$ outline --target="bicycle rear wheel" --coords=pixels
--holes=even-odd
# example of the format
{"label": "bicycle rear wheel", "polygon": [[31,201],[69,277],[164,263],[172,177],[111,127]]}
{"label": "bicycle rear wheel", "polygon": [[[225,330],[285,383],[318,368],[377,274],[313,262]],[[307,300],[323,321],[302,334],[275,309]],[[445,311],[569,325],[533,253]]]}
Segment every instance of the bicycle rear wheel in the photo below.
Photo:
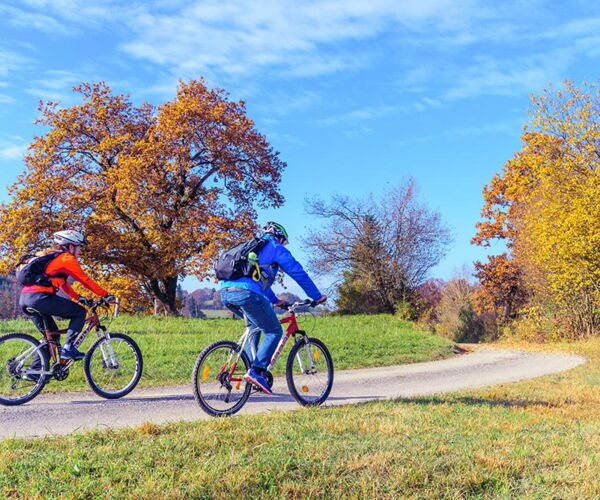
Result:
{"label": "bicycle rear wheel", "polygon": [[110,341],[105,337],[100,338],[94,343],[86,354],[84,362],[84,374],[89,385],[95,393],[104,398],[109,399],[121,398],[133,390],[141,378],[143,367],[143,360],[141,352],[135,341],[127,335],[119,333],[110,333]]}
{"label": "bicycle rear wheel", "polygon": [[316,406],[322,404],[328,397],[332,388],[334,372],[333,363],[330,353],[324,343],[316,338],[305,337],[297,341],[290,351],[287,361],[286,372],[287,383],[291,394],[298,403],[304,406]]}
{"label": "bicycle rear wheel", "polygon": [[242,379],[244,375],[250,366],[250,360],[244,351],[240,352],[240,346],[233,341],[217,341],[205,348],[198,357],[193,370],[192,379],[194,394],[199,405],[207,413],[212,416],[222,416],[233,415],[241,409],[251,394],[251,384]]}
{"label": "bicycle rear wheel", "polygon": [[40,342],[32,336],[21,333],[11,333],[0,337],[0,404],[11,406],[26,403],[38,395],[46,383],[47,377],[38,373],[41,371],[48,371],[49,360],[47,354],[39,346]]}

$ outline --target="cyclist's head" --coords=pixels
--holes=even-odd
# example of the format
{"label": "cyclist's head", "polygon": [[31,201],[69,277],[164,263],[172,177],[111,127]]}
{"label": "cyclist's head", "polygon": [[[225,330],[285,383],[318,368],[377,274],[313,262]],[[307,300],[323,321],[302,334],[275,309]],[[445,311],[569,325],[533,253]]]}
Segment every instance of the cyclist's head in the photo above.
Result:
{"label": "cyclist's head", "polygon": [[62,249],[71,253],[75,253],[76,249],[88,244],[88,242],[82,233],[72,230],[65,230],[54,233],[53,238],[55,244]]}
{"label": "cyclist's head", "polygon": [[268,234],[272,235],[283,245],[287,244],[288,240],[288,234],[284,227],[280,224],[272,221],[269,221],[263,228],[263,234]]}

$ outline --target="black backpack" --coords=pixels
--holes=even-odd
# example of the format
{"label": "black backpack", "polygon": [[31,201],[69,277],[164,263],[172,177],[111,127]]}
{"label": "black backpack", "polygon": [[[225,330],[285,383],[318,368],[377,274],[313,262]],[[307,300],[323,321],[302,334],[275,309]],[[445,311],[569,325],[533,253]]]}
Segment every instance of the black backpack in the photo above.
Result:
{"label": "black backpack", "polygon": [[23,286],[36,285],[47,287],[53,287],[50,277],[45,271],[49,263],[55,258],[65,252],[61,251],[53,251],[42,255],[30,254],[23,256],[18,263],[16,270],[16,280],[18,284]]}
{"label": "black backpack", "polygon": [[249,260],[247,255],[253,252],[256,253],[262,249],[267,242],[264,238],[255,238],[241,243],[223,252],[216,261],[215,268],[215,273],[218,280],[235,280],[243,277],[247,277],[251,276],[253,269],[253,265]]}

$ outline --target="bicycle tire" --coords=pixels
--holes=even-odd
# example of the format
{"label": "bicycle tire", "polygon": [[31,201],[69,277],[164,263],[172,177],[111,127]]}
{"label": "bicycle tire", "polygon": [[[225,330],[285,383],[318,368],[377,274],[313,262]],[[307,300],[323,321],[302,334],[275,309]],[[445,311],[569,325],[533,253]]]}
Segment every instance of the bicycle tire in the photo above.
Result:
{"label": "bicycle tire", "polygon": [[[320,405],[327,399],[333,386],[334,371],[333,362],[329,351],[323,342],[318,339],[310,337],[306,337],[297,341],[291,349],[287,359],[286,370],[286,379],[289,390],[291,394],[298,403],[303,406],[316,406]],[[302,353],[301,349],[306,349],[307,345],[316,347],[319,354],[318,359],[321,369],[319,372],[310,374],[295,369],[295,362],[298,356],[306,355],[306,352]],[[311,387],[319,386],[319,382],[324,387],[314,396],[307,394],[312,391]],[[312,377],[320,373],[325,373],[326,379],[323,383],[321,377],[313,379]],[[321,356],[323,359],[321,363]]]}
{"label": "bicycle tire", "polygon": [[[198,355],[192,374],[192,383],[195,398],[201,408],[208,414],[212,416],[229,416],[238,412],[245,404],[251,393],[251,384],[245,381],[239,381],[234,385],[230,384],[230,377],[222,374],[229,372],[229,367],[225,366],[230,354],[239,352],[240,346],[235,342],[223,340],[212,343]],[[246,353],[242,351],[239,358],[243,365],[243,370],[238,371],[239,361],[234,369],[235,378],[241,378],[250,367],[250,362]],[[225,408],[231,402],[227,400],[235,387],[235,403]],[[209,380],[210,372],[214,368],[218,370],[216,378]],[[219,349],[223,353],[216,354]],[[243,390],[240,390],[243,383]],[[206,383],[202,383],[203,379]]]}
{"label": "bicycle tire", "polygon": [[[48,381],[48,377],[39,375],[37,380],[30,391],[21,397],[9,398],[4,395],[5,385],[9,383],[11,379],[17,381],[21,378],[11,376],[10,358],[8,359],[0,359],[0,404],[7,406],[14,406],[23,404],[30,401],[38,395],[44,387]],[[4,358],[4,354],[2,346],[11,340],[20,340],[33,346],[40,346],[40,341],[30,335],[22,333],[10,333],[0,337],[0,356]],[[42,371],[48,371],[49,361],[48,354],[42,349],[37,351],[40,361]],[[15,350],[20,348],[15,345]],[[7,350],[7,355],[9,355],[10,350]]]}
{"label": "bicycle tire", "polygon": [[[118,367],[107,366],[105,357],[102,350],[102,346],[107,340],[105,336],[96,340],[86,354],[84,361],[84,372],[86,380],[91,389],[98,395],[106,399],[118,399],[130,393],[137,385],[142,375],[143,367],[143,357],[138,345],[132,338],[124,334],[111,332],[110,336],[113,349],[120,342],[124,343],[129,349],[134,358],[127,359],[127,366],[131,365],[129,359],[135,359],[135,367],[130,378],[126,373],[123,379],[126,383],[125,385],[114,378],[122,374],[122,368],[126,358],[127,351],[115,355],[120,357],[116,360],[120,363]],[[106,374],[117,388],[106,388],[107,383],[100,380],[100,373]],[[94,355],[100,353],[102,359]],[[91,364],[97,360],[96,366]]]}

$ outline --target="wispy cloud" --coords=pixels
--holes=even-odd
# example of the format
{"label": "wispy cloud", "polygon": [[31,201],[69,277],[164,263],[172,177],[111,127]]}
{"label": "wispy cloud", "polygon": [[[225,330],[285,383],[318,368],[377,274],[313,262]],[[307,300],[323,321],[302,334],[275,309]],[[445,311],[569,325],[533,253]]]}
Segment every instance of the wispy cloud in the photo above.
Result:
{"label": "wispy cloud", "polygon": [[29,59],[11,50],[9,50],[0,46],[0,77],[5,77],[10,73],[20,68],[23,64],[27,63]]}
{"label": "wispy cloud", "polygon": [[[600,56],[600,17],[584,12],[579,16],[574,11],[568,19],[561,18],[542,0],[507,0],[501,4],[485,0],[422,0],[415,2],[392,0],[308,0],[302,3],[291,0],[232,0],[225,2],[218,0],[152,0],[130,3],[113,0],[90,2],[86,0],[23,0],[18,7],[0,6],[0,10],[10,23],[56,34],[71,35],[84,29],[105,27],[109,22],[118,34],[114,60],[140,60],[150,64],[161,77],[145,91],[166,94],[175,87],[176,78],[194,78],[203,75],[216,84],[227,85],[232,81],[252,92],[254,80],[269,78],[309,79],[337,73],[349,73],[382,64],[378,47],[387,44],[381,53],[389,53],[391,47],[402,56],[390,62],[390,80],[395,79],[401,91],[427,95],[438,103],[421,102],[414,105],[417,111],[455,100],[487,95],[512,95],[530,92],[552,80],[563,78],[574,56]],[[518,56],[504,57],[508,47]]]}
{"label": "wispy cloud", "polygon": [[466,126],[449,128],[438,134],[414,137],[396,141],[396,145],[401,147],[427,143],[444,138],[472,137],[490,134],[495,135],[501,134],[512,135],[519,134],[522,129],[523,123],[521,117],[509,120],[503,120],[485,123],[481,125]]}
{"label": "wispy cloud", "polygon": [[398,2],[394,0],[377,0],[370,2],[329,0],[298,2],[291,0],[268,0],[258,4],[249,0],[235,0],[225,3],[215,0],[208,0],[201,3],[189,3],[172,13],[150,9],[129,20],[136,35],[134,39],[121,45],[122,49],[133,56],[151,61],[159,65],[169,65],[182,74],[201,73],[215,69],[230,76],[256,73],[269,66],[282,74],[297,77],[310,77],[364,66],[368,60],[365,52],[339,50],[338,43],[369,39],[396,25],[405,29],[413,23],[433,19],[441,25],[453,26],[453,16],[468,2],[464,0],[423,0],[414,5],[410,2]]}
{"label": "wispy cloud", "polygon": [[431,108],[436,108],[443,105],[439,100],[428,97],[415,98],[407,104],[399,105],[385,105],[369,106],[329,116],[321,119],[315,120],[316,124],[322,126],[330,126],[352,122],[362,122],[376,120],[388,116],[416,112],[421,112]]}
{"label": "wispy cloud", "polygon": [[373,120],[405,111],[405,106],[377,105],[379,106],[369,106],[345,112],[320,119],[314,121],[316,124],[322,126],[328,126],[337,125],[341,123],[358,122]]}
{"label": "wispy cloud", "polygon": [[121,22],[125,13],[133,13],[136,9],[135,5],[128,5],[116,0],[104,0],[100,2],[91,2],[87,0],[21,0],[21,8],[14,8],[9,12],[13,23],[21,23],[25,26],[51,32],[71,35],[82,29],[88,30],[100,28],[107,21]]}
{"label": "wispy cloud", "polygon": [[16,102],[14,98],[8,95],[4,94],[0,94],[0,104],[11,104],[15,102]]}
{"label": "wispy cloud", "polygon": [[572,49],[557,49],[547,53],[517,57],[510,60],[499,60],[490,56],[478,57],[472,65],[460,69],[456,68],[454,72],[447,72],[450,76],[446,90],[442,96],[446,99],[451,100],[482,95],[511,95],[527,93],[540,90],[551,80],[560,80],[566,76],[565,71],[573,55]]}
{"label": "wispy cloud", "polygon": [[15,136],[10,136],[2,135],[0,138],[0,159],[11,161],[21,160],[26,152],[28,145],[21,137]]}
{"label": "wispy cloud", "polygon": [[0,5],[0,15],[4,18],[6,22],[14,26],[23,28],[34,29],[53,34],[68,34],[73,32],[65,24],[52,17],[42,13],[29,11],[14,7],[5,5]]}
{"label": "wispy cloud", "polygon": [[59,101],[63,104],[71,103],[75,97],[72,91],[72,87],[86,80],[85,76],[75,73],[64,71],[56,71],[52,70],[46,72],[43,78],[31,82],[29,86],[25,90],[25,92],[38,98],[44,100]]}
{"label": "wispy cloud", "polygon": [[299,113],[316,107],[322,103],[322,99],[320,95],[313,91],[303,90],[296,92],[292,90],[286,92],[277,92],[269,96],[265,103],[258,106],[258,111],[271,116],[281,116],[288,115],[292,113]]}

